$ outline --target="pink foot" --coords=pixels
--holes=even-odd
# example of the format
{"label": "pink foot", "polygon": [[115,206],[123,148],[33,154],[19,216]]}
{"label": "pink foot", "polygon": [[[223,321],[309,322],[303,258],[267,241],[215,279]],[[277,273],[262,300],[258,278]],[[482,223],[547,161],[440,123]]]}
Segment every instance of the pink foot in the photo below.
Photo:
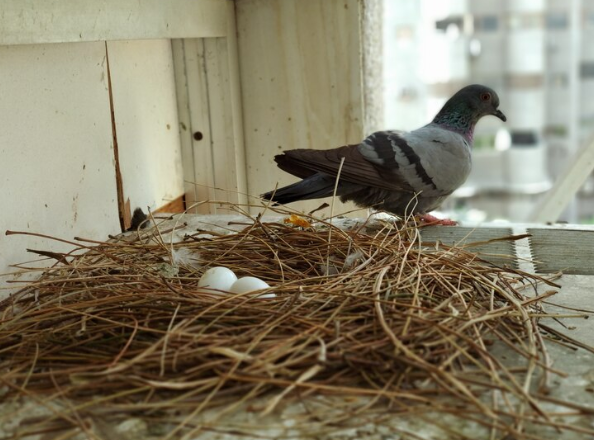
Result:
{"label": "pink foot", "polygon": [[424,223],[432,225],[451,226],[456,226],[457,222],[450,219],[440,219],[430,214],[424,214],[419,216],[419,219]]}

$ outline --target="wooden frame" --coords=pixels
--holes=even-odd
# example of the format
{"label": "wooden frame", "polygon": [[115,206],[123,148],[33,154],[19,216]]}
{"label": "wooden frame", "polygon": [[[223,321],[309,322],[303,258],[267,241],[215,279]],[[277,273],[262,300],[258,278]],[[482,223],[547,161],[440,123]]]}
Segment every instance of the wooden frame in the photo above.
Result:
{"label": "wooden frame", "polygon": [[2,0],[0,17],[0,45],[79,42],[123,40],[221,37],[227,35],[228,9],[227,1],[215,0],[99,0],[91,1],[69,0]]}
{"label": "wooden frame", "polygon": [[[247,185],[250,195],[256,197],[261,193],[295,181],[297,179],[279,170],[274,162],[274,155],[284,150],[299,148],[327,149],[360,142],[364,135],[363,78],[361,24],[361,2],[357,0],[241,0],[236,2],[236,11],[239,63],[246,157]],[[317,208],[322,201],[297,202],[291,206],[306,212]],[[343,206],[336,200],[335,214],[351,209],[353,205]]]}
{"label": "wooden frame", "polygon": [[[247,189],[242,112],[239,81],[234,2],[227,0],[227,37],[177,40],[172,41],[178,100],[178,112],[181,130],[181,140],[185,182],[186,205],[192,213],[215,214],[220,210],[217,205],[203,202],[216,200],[242,204],[247,202]],[[223,212],[228,212],[222,205]]]}
{"label": "wooden frame", "polygon": [[[228,213],[225,205],[207,204],[201,202],[217,200],[235,203],[258,202],[258,194],[295,179],[276,168],[273,158],[280,150],[298,148],[330,148],[360,141],[364,135],[363,83],[361,21],[361,6],[359,0],[227,0],[227,37],[173,40],[173,48],[178,96],[178,113],[182,132],[181,137],[187,205],[196,213]],[[310,210],[320,205],[319,200],[294,205],[299,209]],[[337,201],[336,213],[352,208],[352,204],[343,208]]]}

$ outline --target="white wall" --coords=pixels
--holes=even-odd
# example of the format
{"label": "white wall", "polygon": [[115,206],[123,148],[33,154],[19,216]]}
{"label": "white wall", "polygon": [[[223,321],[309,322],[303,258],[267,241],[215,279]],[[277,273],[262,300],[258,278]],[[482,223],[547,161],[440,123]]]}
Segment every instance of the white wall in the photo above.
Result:
{"label": "white wall", "polygon": [[113,98],[119,153],[119,160],[122,174],[124,201],[129,199],[132,210],[137,207],[156,209],[181,196],[184,192],[176,97],[171,44],[169,40],[112,41],[107,43],[113,92]]}
{"label": "white wall", "polygon": [[[359,2],[355,0],[244,0],[236,2],[239,63],[243,108],[248,192],[254,196],[275,188],[275,184],[284,185],[299,180],[279,170],[274,163],[273,156],[287,149],[302,148],[327,149],[360,142],[363,136],[363,114],[360,42],[359,25]],[[323,201],[297,202],[292,207],[308,211],[319,206]],[[336,206],[335,215],[347,208]]]}
{"label": "white wall", "polygon": [[[33,237],[4,235],[5,229],[45,234],[70,240],[77,236],[101,240],[120,230],[108,73],[106,42],[34,45],[0,46],[0,118],[2,124],[0,138],[0,273],[11,272],[9,265],[37,258],[26,252],[27,248],[58,251],[70,250],[72,246]],[[170,41],[166,40],[108,43],[114,107],[124,201],[129,199],[133,210],[135,206],[158,208],[183,194],[180,146]],[[7,277],[0,277],[0,286],[4,285]]]}
{"label": "white wall", "polygon": [[11,270],[8,265],[38,258],[26,252],[26,248],[60,251],[72,248],[63,244],[32,237],[4,235],[5,229],[40,233],[71,239],[75,235],[103,239],[107,234],[119,231],[117,199],[105,52],[105,43],[75,43],[59,45],[0,46],[0,118],[2,124],[0,138],[0,274]]}
{"label": "white wall", "polygon": [[[24,249],[59,250],[71,247],[38,239],[3,235],[6,229],[38,232],[70,239],[74,236],[105,239],[108,233],[120,232],[119,214],[127,212],[122,202],[130,201],[130,205],[156,208],[183,194],[177,99],[170,39],[214,39],[231,35],[230,42],[235,41],[234,20],[234,4],[232,0],[173,0],[166,2],[155,0],[59,0],[4,0],[0,17],[0,204],[0,273],[9,272],[8,265],[32,258]],[[114,150],[112,122],[112,108],[117,133],[118,161]],[[240,118],[233,118],[233,134],[241,131]],[[116,163],[121,171],[122,185],[116,185]],[[0,276],[0,289],[7,278]],[[111,73],[111,91],[108,79],[108,69]]]}

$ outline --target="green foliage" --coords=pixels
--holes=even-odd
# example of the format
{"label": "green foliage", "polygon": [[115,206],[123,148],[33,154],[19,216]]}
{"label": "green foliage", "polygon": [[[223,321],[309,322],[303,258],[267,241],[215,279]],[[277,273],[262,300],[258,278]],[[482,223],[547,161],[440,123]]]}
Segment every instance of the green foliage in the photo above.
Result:
{"label": "green foliage", "polygon": [[487,135],[482,135],[474,137],[474,150],[490,150],[494,149],[495,141],[495,134],[489,134]]}

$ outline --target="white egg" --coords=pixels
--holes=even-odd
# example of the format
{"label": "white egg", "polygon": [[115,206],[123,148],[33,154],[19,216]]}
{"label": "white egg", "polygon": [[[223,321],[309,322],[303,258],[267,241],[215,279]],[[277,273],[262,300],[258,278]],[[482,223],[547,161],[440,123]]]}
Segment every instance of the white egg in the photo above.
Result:
{"label": "white egg", "polygon": [[237,280],[237,276],[230,269],[223,267],[212,267],[205,272],[199,280],[198,287],[213,289],[223,291],[230,291],[233,285]]}
{"label": "white egg", "polygon": [[[260,279],[259,278],[247,276],[239,279],[231,286],[231,292],[238,294],[250,292],[265,289],[270,287],[267,283]],[[276,296],[272,293],[269,293],[259,296],[262,297],[273,297]]]}

